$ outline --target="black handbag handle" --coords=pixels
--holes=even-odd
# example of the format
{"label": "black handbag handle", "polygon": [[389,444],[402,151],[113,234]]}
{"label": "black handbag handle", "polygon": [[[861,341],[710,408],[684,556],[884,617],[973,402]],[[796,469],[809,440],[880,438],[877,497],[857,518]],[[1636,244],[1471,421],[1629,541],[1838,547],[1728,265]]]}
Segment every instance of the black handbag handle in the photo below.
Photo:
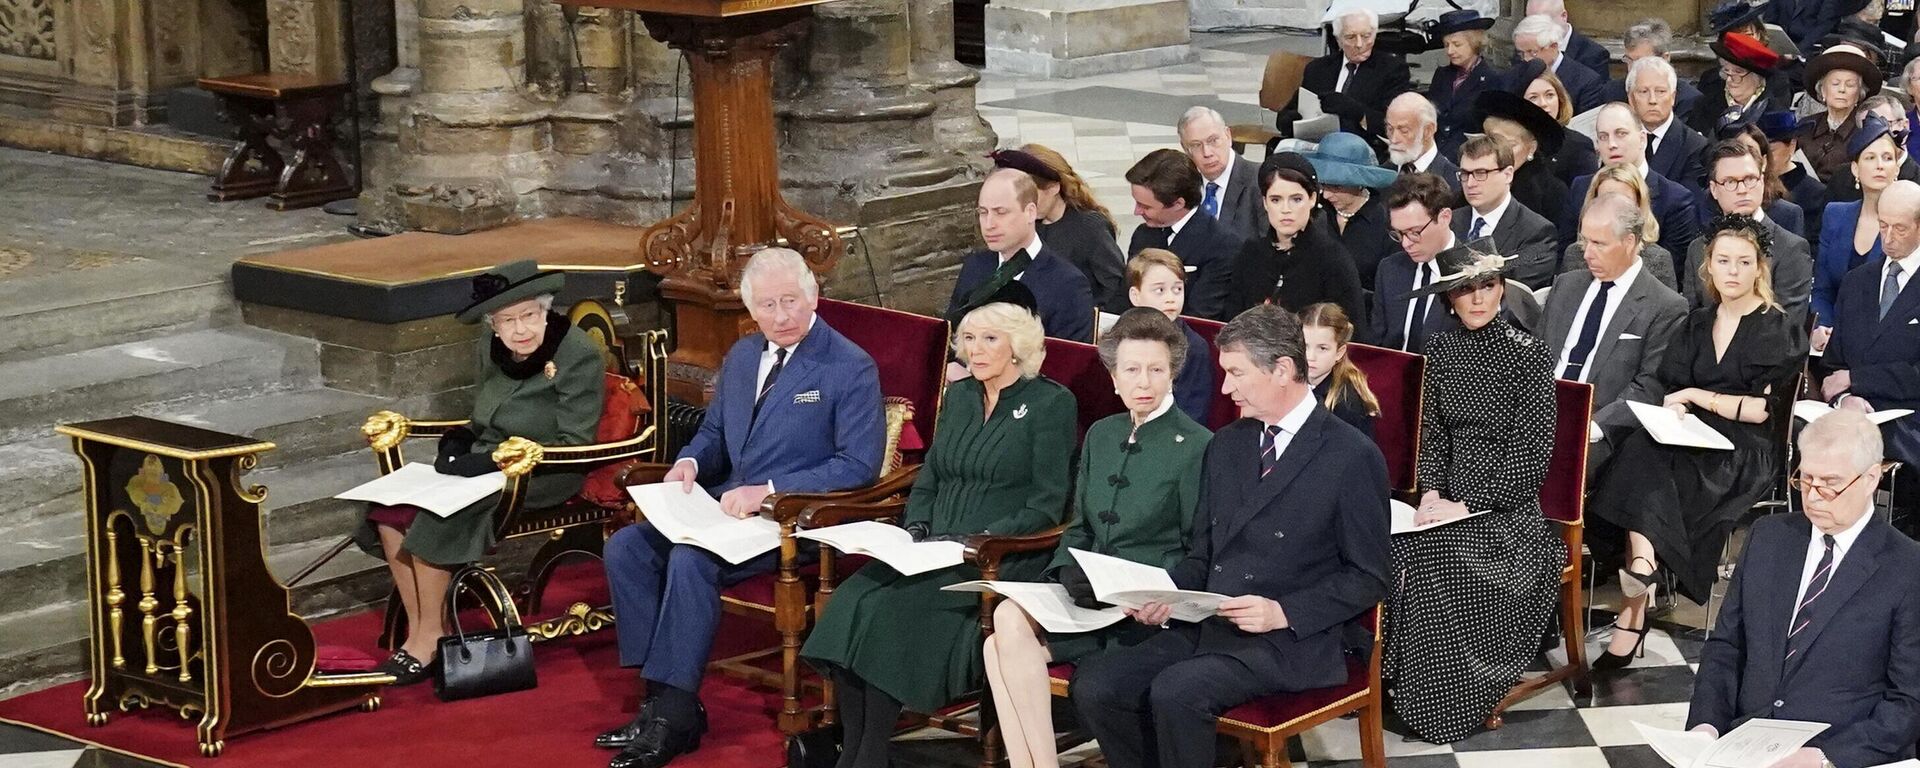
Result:
{"label": "black handbag handle", "polygon": [[[456,572],[449,582],[445,610],[455,629],[454,636],[462,647],[462,654],[466,653],[467,639],[459,619],[458,598],[461,587],[471,579],[484,589],[483,599],[490,599],[501,611],[500,623],[494,629],[505,630],[510,635],[517,631],[523,631],[523,623],[510,593],[496,575],[478,566],[469,565]],[[509,654],[515,653],[510,643],[506,648]]]}

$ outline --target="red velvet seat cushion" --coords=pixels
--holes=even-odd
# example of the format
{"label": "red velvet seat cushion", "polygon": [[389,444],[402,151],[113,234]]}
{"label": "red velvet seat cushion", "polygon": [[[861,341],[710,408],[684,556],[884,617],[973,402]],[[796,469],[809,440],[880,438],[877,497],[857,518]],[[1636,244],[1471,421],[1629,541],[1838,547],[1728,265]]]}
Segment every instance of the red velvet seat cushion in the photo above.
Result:
{"label": "red velvet seat cushion", "polygon": [[1048,337],[1044,340],[1045,358],[1041,367],[1041,374],[1069,389],[1075,397],[1079,413],[1077,438],[1082,437],[1092,424],[1102,418],[1125,411],[1125,404],[1114,391],[1113,379],[1099,359],[1097,348],[1089,344]]}
{"label": "red velvet seat cushion", "polygon": [[1588,431],[1592,408],[1592,385],[1557,379],[1556,397],[1555,432],[1549,466],[1541,491],[1542,513],[1545,518],[1566,523],[1579,523],[1583,518]]}
{"label": "red velvet seat cushion", "polygon": [[[652,411],[642,383],[615,373],[604,373],[605,388],[602,415],[596,428],[595,443],[610,443],[629,439],[639,433],[643,419]],[[598,506],[611,509],[621,509],[627,504],[629,497],[617,482],[618,476],[625,466],[621,463],[613,463],[588,472],[579,496]]]}
{"label": "red velvet seat cushion", "polygon": [[904,397],[914,405],[914,417],[902,436],[900,448],[910,464],[919,462],[915,455],[931,442],[941,394],[945,386],[944,373],[948,353],[949,331],[945,320],[901,311],[821,298],[816,312],[830,326],[865,351],[874,361],[878,370],[883,397]]}
{"label": "red velvet seat cushion", "polygon": [[1394,489],[1414,489],[1419,435],[1419,414],[1424,358],[1418,355],[1355,343],[1348,346],[1348,357],[1367,377],[1368,386],[1380,403],[1381,413],[1375,421],[1375,442],[1381,449],[1387,465],[1390,484]]}

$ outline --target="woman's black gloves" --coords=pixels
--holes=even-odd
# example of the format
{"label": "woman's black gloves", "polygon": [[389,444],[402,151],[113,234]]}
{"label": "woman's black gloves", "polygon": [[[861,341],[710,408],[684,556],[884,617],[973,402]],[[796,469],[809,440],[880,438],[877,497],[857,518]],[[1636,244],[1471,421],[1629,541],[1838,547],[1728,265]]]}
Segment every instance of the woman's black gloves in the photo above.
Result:
{"label": "woman's black gloves", "polygon": [[959,542],[963,543],[974,534],[953,534],[931,535],[929,523],[920,521],[907,524],[904,528],[910,536],[914,542]]}
{"label": "woman's black gloves", "polygon": [[478,437],[469,427],[461,426],[447,432],[439,439],[435,469],[438,473],[471,477],[484,475],[499,469],[492,460],[490,452],[476,453],[472,451]]}
{"label": "woman's black gloves", "polygon": [[1083,570],[1077,563],[1069,563],[1056,570],[1055,578],[1079,607],[1098,610],[1107,606],[1096,598],[1093,588]]}

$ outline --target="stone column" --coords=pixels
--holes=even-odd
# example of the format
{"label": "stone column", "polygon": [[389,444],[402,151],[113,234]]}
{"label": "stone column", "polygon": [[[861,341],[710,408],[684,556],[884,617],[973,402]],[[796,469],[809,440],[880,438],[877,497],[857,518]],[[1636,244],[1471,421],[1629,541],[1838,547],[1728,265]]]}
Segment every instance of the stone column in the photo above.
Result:
{"label": "stone column", "polygon": [[633,13],[594,7],[565,7],[562,18],[569,44],[578,46],[570,55],[567,70],[571,72],[551,123],[555,172],[548,185],[553,192],[555,207],[603,219],[607,214],[604,200],[593,195],[609,183],[612,170],[608,161],[618,148],[620,128],[618,121],[626,109],[627,57],[630,25],[638,20]]}
{"label": "stone column", "polygon": [[525,96],[526,29],[522,0],[419,0],[418,14],[420,78],[410,95],[387,97],[404,100],[395,117],[398,149],[405,158],[389,189],[368,189],[367,195],[388,195],[389,201],[366,208],[395,216],[384,228],[408,228],[460,234],[499,225],[517,215],[539,215],[535,193],[546,178],[547,109]]}
{"label": "stone column", "polygon": [[985,39],[987,68],[991,71],[1056,78],[1068,78],[1180,64],[1191,60],[1188,0],[997,0],[985,8]]}
{"label": "stone column", "polygon": [[953,0],[909,0],[909,23],[913,44],[912,61],[913,85],[930,94],[936,104],[935,131],[938,142],[978,168],[983,168],[985,162],[980,156],[993,149],[997,140],[989,124],[978,115],[974,88],[980,78],[976,71],[956,61],[953,37]]}

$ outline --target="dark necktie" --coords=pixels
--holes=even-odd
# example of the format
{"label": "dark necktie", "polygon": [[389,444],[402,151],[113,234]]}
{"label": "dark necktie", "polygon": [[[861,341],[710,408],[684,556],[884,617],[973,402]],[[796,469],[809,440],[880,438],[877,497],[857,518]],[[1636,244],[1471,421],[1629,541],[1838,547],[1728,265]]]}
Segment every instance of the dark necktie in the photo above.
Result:
{"label": "dark necktie", "polygon": [[1339,93],[1346,93],[1351,86],[1359,65],[1353,62],[1349,62],[1345,63],[1346,77],[1345,81],[1340,88],[1336,89]]}
{"label": "dark necktie", "polygon": [[1604,281],[1599,284],[1599,289],[1589,306],[1579,335],[1574,346],[1569,355],[1567,364],[1561,378],[1581,382],[1584,367],[1597,342],[1607,304],[1607,296],[1614,283],[1610,281]]}
{"label": "dark necktie", "polygon": [[1882,287],[1878,310],[1880,319],[1884,319],[1888,315],[1900,292],[1899,280],[1903,270],[1899,262],[1889,260],[1889,267]]}
{"label": "dark necktie", "polygon": [[1646,148],[1645,153],[1650,156],[1656,151],[1658,135],[1651,131],[1646,131]]}
{"label": "dark necktie", "polygon": [[1276,468],[1278,461],[1278,455],[1277,436],[1283,431],[1279,425],[1267,425],[1263,433],[1261,459],[1261,479],[1263,480]]}
{"label": "dark necktie", "polygon": [[967,296],[963,304],[957,308],[957,315],[947,318],[951,324],[957,327],[964,314],[982,305],[1008,284],[1024,272],[1032,263],[1032,256],[1023,248],[997,267],[989,279],[974,288]]}
{"label": "dark necktie", "polygon": [[757,414],[771,389],[783,369],[788,350],[784,348],[776,348],[775,359],[759,389],[752,411],[753,418],[757,420]]}
{"label": "dark necktie", "polygon": [[1475,214],[1472,226],[1468,235],[1468,241],[1478,240],[1481,236],[1482,231],[1485,223],[1485,219]]}
{"label": "dark necktie", "polygon": [[[1426,317],[1429,307],[1428,300],[1432,298],[1430,294],[1413,299],[1404,331],[1402,350],[1412,352],[1416,350],[1415,341],[1424,329]],[[1429,263],[1415,265],[1419,275],[1417,288],[1424,288],[1430,284],[1432,276]]]}
{"label": "dark necktie", "polygon": [[1400,174],[1411,174],[1417,172],[1417,169],[1414,163],[1410,162],[1400,166]]}
{"label": "dark necktie", "polygon": [[1809,608],[1825,591],[1830,582],[1834,564],[1835,540],[1832,535],[1823,535],[1824,552],[1817,565],[1816,570],[1806,587],[1805,594],[1796,608],[1787,640],[1787,650],[1785,658],[1790,659],[1805,646],[1803,638],[1811,637],[1803,633],[1811,622]]}

